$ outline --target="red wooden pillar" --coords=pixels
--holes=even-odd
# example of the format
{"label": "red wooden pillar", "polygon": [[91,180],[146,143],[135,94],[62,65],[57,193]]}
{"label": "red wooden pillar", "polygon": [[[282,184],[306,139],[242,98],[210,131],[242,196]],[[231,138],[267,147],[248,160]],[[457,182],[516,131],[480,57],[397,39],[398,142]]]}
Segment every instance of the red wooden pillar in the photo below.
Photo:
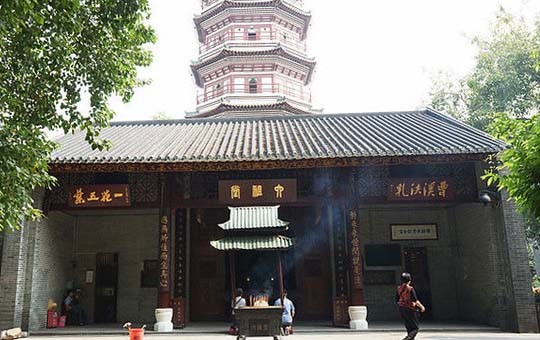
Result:
{"label": "red wooden pillar", "polygon": [[361,255],[360,232],[360,228],[358,224],[358,218],[356,210],[351,210],[349,213],[350,243],[351,273],[351,305],[356,306],[360,306],[365,305],[364,294],[363,269],[363,264]]}
{"label": "red wooden pillar", "polygon": [[282,256],[280,251],[278,251],[278,267],[279,275],[280,295],[280,300],[283,307],[284,304],[284,281],[282,263]]}
{"label": "red wooden pillar", "polygon": [[170,308],[170,258],[169,254],[170,234],[170,225],[168,209],[166,209],[165,198],[167,197],[165,194],[165,177],[161,175],[160,182],[161,186],[160,191],[160,206],[159,229],[159,255],[158,259],[159,263],[158,303],[158,308]]}
{"label": "red wooden pillar", "polygon": [[158,308],[170,308],[170,293],[169,270],[169,242],[168,242],[170,233],[169,232],[169,219],[167,215],[162,215],[160,219],[159,245],[160,249],[159,254],[159,267],[160,269],[159,274],[158,301]]}

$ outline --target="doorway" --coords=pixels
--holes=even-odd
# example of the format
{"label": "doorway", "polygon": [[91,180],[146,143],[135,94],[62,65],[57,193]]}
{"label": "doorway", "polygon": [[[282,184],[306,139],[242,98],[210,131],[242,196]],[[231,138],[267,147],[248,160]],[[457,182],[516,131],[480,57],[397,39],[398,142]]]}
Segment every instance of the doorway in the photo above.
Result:
{"label": "doorway", "polygon": [[96,323],[113,323],[117,322],[117,298],[118,276],[118,253],[98,253],[96,256],[96,270],[95,303],[94,319]]}
{"label": "doorway", "polygon": [[427,251],[426,247],[410,247],[404,249],[405,271],[411,274],[413,279],[413,286],[417,294],[418,299],[423,303],[426,308],[426,312],[421,314],[421,319],[430,320],[433,318],[432,307],[432,298],[430,281],[428,263]]}

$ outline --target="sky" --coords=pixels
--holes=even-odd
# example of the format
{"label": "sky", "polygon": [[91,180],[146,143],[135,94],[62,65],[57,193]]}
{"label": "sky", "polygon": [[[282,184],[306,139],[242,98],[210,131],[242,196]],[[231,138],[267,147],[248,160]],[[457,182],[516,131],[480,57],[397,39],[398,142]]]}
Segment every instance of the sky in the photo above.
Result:
{"label": "sky", "polygon": [[[440,70],[462,77],[474,67],[476,51],[471,41],[474,36],[485,35],[499,7],[503,6],[507,11],[521,15],[531,22],[540,11],[540,0],[331,0],[304,0],[304,7],[314,15],[308,35],[308,55],[316,58],[317,66],[311,85],[314,108],[322,108],[324,113],[337,113],[412,110],[423,107],[428,99],[432,76]],[[158,41],[152,48],[154,55],[152,66],[140,70],[140,77],[151,80],[151,84],[137,89],[131,103],[125,104],[117,99],[111,100],[111,106],[117,113],[115,121],[151,119],[155,114],[162,113],[172,118],[183,118],[185,112],[194,112],[197,89],[190,71],[189,64],[198,57],[198,45],[192,17],[201,11],[200,0],[150,0],[152,11],[151,24],[157,32]]]}

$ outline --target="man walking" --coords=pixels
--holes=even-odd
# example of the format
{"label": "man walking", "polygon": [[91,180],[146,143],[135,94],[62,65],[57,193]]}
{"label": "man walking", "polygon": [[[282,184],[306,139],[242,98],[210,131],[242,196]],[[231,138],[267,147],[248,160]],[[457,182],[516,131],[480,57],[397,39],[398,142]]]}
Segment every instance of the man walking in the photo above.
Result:
{"label": "man walking", "polygon": [[274,306],[282,306],[283,308],[282,321],[282,325],[285,335],[288,335],[292,333],[292,325],[293,319],[295,315],[295,307],[292,301],[287,298],[287,291],[283,290],[283,304],[280,298],[275,301]]}

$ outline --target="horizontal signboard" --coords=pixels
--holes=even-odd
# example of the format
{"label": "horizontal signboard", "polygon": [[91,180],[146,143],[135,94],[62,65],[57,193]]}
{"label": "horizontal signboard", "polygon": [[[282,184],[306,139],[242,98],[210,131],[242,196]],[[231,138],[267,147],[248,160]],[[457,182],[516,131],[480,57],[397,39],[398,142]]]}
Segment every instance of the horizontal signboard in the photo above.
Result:
{"label": "horizontal signboard", "polygon": [[129,185],[121,184],[111,184],[109,185],[94,185],[72,186],[69,191],[68,203],[68,207],[85,208],[122,207],[126,207],[131,206],[131,201]]}
{"label": "horizontal signboard", "polygon": [[391,239],[395,241],[396,240],[438,240],[437,224],[415,224],[413,225],[391,225]]}
{"label": "horizontal signboard", "polygon": [[260,180],[227,180],[219,181],[219,201],[222,203],[235,205],[240,204],[270,204],[290,202],[295,202],[297,199],[297,186],[296,179],[262,179]]}
{"label": "horizontal signboard", "polygon": [[453,183],[450,179],[444,178],[389,178],[388,193],[388,200],[395,201],[452,201],[455,197],[455,188]]}

